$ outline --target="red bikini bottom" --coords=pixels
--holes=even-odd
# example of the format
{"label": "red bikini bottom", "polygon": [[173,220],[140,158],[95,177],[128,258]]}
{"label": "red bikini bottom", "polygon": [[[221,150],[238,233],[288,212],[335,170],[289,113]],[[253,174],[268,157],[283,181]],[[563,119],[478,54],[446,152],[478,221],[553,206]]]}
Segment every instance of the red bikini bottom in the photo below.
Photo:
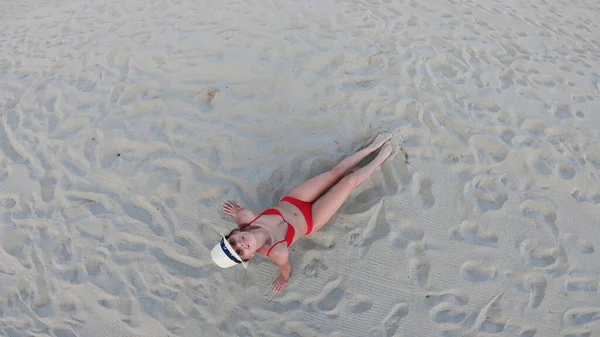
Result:
{"label": "red bikini bottom", "polygon": [[313,229],[312,208],[312,203],[303,201],[292,197],[286,196],[280,201],[285,201],[299,208],[305,219],[307,224],[307,230],[305,235],[310,235]]}

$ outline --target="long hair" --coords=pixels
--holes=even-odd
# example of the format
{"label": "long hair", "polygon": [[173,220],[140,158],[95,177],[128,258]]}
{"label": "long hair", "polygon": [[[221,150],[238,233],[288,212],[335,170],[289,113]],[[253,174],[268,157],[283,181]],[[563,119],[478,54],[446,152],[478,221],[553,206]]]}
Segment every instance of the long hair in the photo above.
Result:
{"label": "long hair", "polygon": [[229,239],[230,236],[237,232],[238,232],[242,231],[238,228],[236,228],[232,230],[224,237],[227,239]]}

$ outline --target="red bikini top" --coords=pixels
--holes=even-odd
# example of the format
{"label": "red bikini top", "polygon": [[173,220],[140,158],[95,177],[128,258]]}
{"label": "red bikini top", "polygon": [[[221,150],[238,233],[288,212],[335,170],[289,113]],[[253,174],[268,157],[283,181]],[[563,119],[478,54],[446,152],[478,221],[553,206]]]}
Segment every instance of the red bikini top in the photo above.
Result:
{"label": "red bikini top", "polygon": [[261,216],[264,215],[279,215],[288,226],[286,235],[285,239],[277,242],[271,246],[266,255],[269,256],[272,249],[277,245],[283,242],[286,242],[288,247],[292,244],[295,234],[295,230],[293,226],[288,222],[285,219],[281,213],[281,212],[276,209],[272,208],[266,210],[259,214],[256,218],[251,221],[248,225],[250,225]]}

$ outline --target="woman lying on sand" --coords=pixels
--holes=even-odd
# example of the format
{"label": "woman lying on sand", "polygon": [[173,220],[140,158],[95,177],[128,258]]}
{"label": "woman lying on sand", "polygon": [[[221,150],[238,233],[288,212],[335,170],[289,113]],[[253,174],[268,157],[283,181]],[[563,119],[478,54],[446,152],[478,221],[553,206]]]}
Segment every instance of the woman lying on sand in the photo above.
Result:
{"label": "woman lying on sand", "polygon": [[[233,230],[226,236],[211,250],[211,257],[218,266],[225,268],[240,264],[246,266],[245,262],[254,257],[255,253],[268,257],[280,267],[281,273],[273,285],[273,293],[279,293],[286,288],[292,270],[289,260],[289,247],[300,238],[320,230],[340,208],[354,189],[367,180],[392,152],[391,138],[392,134],[388,132],[382,132],[365,148],[346,158],[329,171],[319,175],[292,189],[276,207],[265,210],[257,216],[250,211],[229,201],[222,204],[222,211],[235,218],[239,228]],[[381,148],[379,154],[367,165],[347,175],[362,159]]]}

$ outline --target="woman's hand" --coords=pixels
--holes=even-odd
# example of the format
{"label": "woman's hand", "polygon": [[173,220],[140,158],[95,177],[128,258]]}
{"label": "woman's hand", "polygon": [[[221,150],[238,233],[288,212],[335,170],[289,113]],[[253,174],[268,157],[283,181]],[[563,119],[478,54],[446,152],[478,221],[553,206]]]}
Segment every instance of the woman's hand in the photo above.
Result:
{"label": "woman's hand", "polygon": [[243,207],[238,205],[238,204],[231,201],[227,201],[220,205],[224,213],[233,217],[236,217],[237,213],[245,209]]}
{"label": "woman's hand", "polygon": [[273,292],[274,294],[278,294],[282,292],[287,287],[288,283],[288,279],[286,278],[282,275],[281,275],[274,281],[273,286]]}

